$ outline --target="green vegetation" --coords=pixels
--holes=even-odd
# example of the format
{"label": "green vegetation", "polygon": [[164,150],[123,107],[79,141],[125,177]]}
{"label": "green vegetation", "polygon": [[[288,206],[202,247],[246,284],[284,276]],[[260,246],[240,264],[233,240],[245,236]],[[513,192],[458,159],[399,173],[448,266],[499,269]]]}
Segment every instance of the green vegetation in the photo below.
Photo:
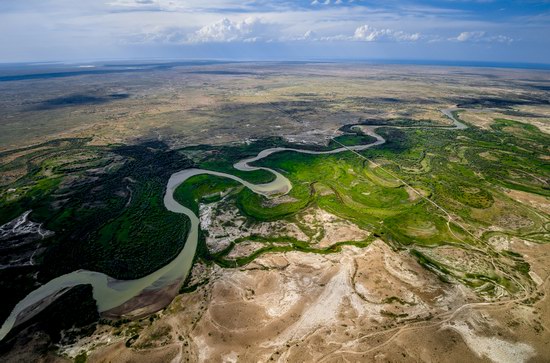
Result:
{"label": "green vegetation", "polygon": [[381,315],[391,318],[397,319],[398,318],[404,318],[408,316],[408,314],[407,313],[397,314],[384,310],[382,310],[380,311]]}
{"label": "green vegetation", "polygon": [[[548,215],[512,200],[502,188],[549,196],[550,165],[542,156],[549,154],[550,138],[532,126],[513,121],[498,119],[489,132],[473,128],[461,131],[435,128],[396,129],[389,127],[379,128],[378,133],[388,140],[385,144],[362,151],[365,160],[350,152],[324,155],[312,155],[288,151],[277,153],[259,161],[256,165],[279,171],[291,181],[293,187],[284,202],[278,203],[250,191],[234,181],[216,176],[200,175],[189,179],[176,190],[174,198],[198,213],[199,203],[211,203],[227,197],[251,223],[281,220],[295,220],[300,213],[313,206],[320,208],[371,232],[394,248],[407,249],[424,266],[435,272],[444,280],[456,279],[489,295],[498,287],[511,292],[518,288],[514,281],[528,274],[530,267],[519,257],[493,251],[487,244],[488,233],[476,238],[470,232],[496,225],[505,236],[518,236],[534,242],[548,241]],[[0,223],[5,223],[32,209],[30,218],[56,234],[38,243],[44,250],[35,256],[35,265],[0,270],[0,288],[8,298],[2,300],[0,311],[4,317],[17,301],[34,288],[36,283],[81,268],[104,272],[116,278],[130,279],[145,275],[159,268],[176,256],[183,246],[188,229],[187,217],[166,211],[163,202],[165,184],[172,173],[193,166],[230,173],[254,183],[263,183],[274,179],[269,171],[240,172],[231,167],[236,161],[253,156],[267,147],[305,148],[276,138],[230,146],[197,146],[173,151],[160,142],[149,142],[131,146],[117,145],[106,147],[90,146],[87,139],[63,139],[0,154],[7,162],[0,166],[2,182]],[[226,267],[243,266],[264,253],[294,250],[315,253],[338,252],[345,243],[365,247],[370,241],[339,243],[327,248],[314,248],[310,241],[301,241],[285,236],[245,236],[217,254],[209,254],[201,234],[196,257]],[[497,270],[480,273],[461,272],[422,253],[417,248],[451,245],[466,249],[485,249],[489,257],[497,260]],[[266,245],[247,256],[231,259],[226,256],[245,238]],[[341,144],[373,143],[374,138],[359,133],[348,133],[336,139]],[[315,150],[329,150],[340,146],[333,142],[326,146],[309,147]],[[427,199],[438,204],[453,216],[452,220]],[[400,180],[407,181],[415,190],[404,185]],[[509,265],[498,263],[505,258]]]}
{"label": "green vegetation", "polygon": [[174,198],[180,203],[188,207],[197,215],[199,203],[211,203],[219,200],[222,198],[223,192],[231,188],[240,187],[241,185],[237,182],[227,178],[220,177],[209,175],[198,175],[188,179],[183,185],[176,189],[174,193]]}
{"label": "green vegetation", "polygon": [[[526,275],[530,266],[522,260],[516,260],[505,253],[496,253],[485,241],[473,236],[472,232],[495,224],[507,233],[541,242],[546,239],[537,237],[547,235],[546,216],[512,200],[502,192],[501,186],[548,196],[549,165],[537,156],[548,154],[549,137],[531,126],[508,120],[497,120],[492,132],[471,128],[462,131],[432,128],[397,129],[380,127],[377,132],[389,140],[385,144],[361,152],[371,163],[350,152],[326,155],[312,155],[287,151],[274,154],[257,162],[256,165],[279,171],[292,182],[293,188],[284,203],[272,203],[269,199],[230,183],[231,193],[227,196],[251,222],[283,220],[294,220],[295,216],[311,206],[319,207],[372,232],[395,248],[411,248],[410,252],[422,265],[438,274],[443,281],[458,280],[484,294],[495,294],[498,287],[513,293],[519,288],[515,281],[508,276],[509,264],[521,275]],[[266,244],[247,256],[229,260],[225,258],[241,240],[234,241],[227,249],[212,256],[204,248],[200,258],[228,267],[241,266],[268,252],[297,250],[306,252],[325,253],[334,252],[334,248],[316,250],[306,241],[298,241],[290,237],[274,236],[267,239],[256,236],[245,236],[242,240],[261,242]],[[485,249],[489,257],[496,258],[497,269],[481,273],[470,273],[439,262],[416,250],[414,246],[433,247],[451,245],[466,249]],[[205,203],[209,188],[216,193],[223,193],[223,182],[204,175],[200,180],[189,180],[177,190],[181,201],[194,206],[199,200]],[[364,135],[348,135],[338,141],[350,145],[356,144]],[[429,202],[428,198],[453,215],[453,219]],[[206,157],[199,165],[205,169],[213,165]],[[498,156],[497,161],[482,157],[487,152]],[[416,192],[405,186],[396,176],[413,186]],[[239,145],[239,153],[249,154]],[[224,155],[234,155],[230,149]],[[238,161],[229,159],[227,165]],[[239,174],[225,168],[227,173]],[[205,184],[212,179],[212,185]]]}
{"label": "green vegetation", "polygon": [[448,125],[443,125],[428,119],[421,120],[417,120],[402,118],[396,118],[394,119],[381,120],[379,119],[359,119],[357,124],[366,125],[383,125],[405,127],[448,127]]}
{"label": "green vegetation", "polygon": [[382,303],[387,304],[397,303],[401,305],[415,306],[416,304],[417,303],[412,303],[404,300],[400,298],[395,296],[390,296],[392,297],[385,298],[382,302]]}
{"label": "green vegetation", "polygon": [[421,265],[431,271],[437,274],[440,279],[445,282],[449,282],[449,277],[452,273],[444,266],[438,263],[424,254],[423,254],[417,250],[413,249],[411,251],[411,255],[414,256]]}
{"label": "green vegetation", "polygon": [[255,220],[262,221],[271,221],[290,216],[304,209],[311,201],[312,190],[309,185],[298,184],[293,187],[289,194],[292,198],[296,198],[296,202],[283,203],[273,206],[269,206],[265,198],[246,189],[242,190],[237,197],[237,204],[244,214]]}
{"label": "green vegetation", "polygon": [[[0,316],[5,316],[11,309],[14,303],[35,288],[35,279],[46,281],[61,274],[80,269],[87,269],[106,273],[116,278],[129,279],[140,277],[158,269],[176,256],[184,245],[188,229],[188,221],[185,216],[169,212],[164,206],[163,199],[166,183],[171,173],[193,166],[190,161],[176,152],[170,150],[162,143],[153,142],[130,146],[95,147],[87,145],[88,140],[76,139],[66,139],[29,148],[20,156],[1,166],[2,175],[19,172],[21,177],[6,182],[0,197],[2,211],[0,223],[5,223],[32,209],[29,219],[42,223],[44,228],[53,231],[54,235],[38,243],[44,248],[44,252],[35,256],[36,265],[21,268],[0,270],[0,279],[4,293],[9,293],[10,299],[2,299]],[[16,279],[9,278],[15,273]]]}
{"label": "green vegetation", "polygon": [[[341,147],[341,145],[331,140],[327,146],[317,145],[308,145],[291,143],[281,138],[272,137],[244,144],[240,144],[229,146],[217,146],[203,145],[181,149],[179,150],[182,154],[197,157],[201,168],[232,174],[252,183],[266,183],[271,181],[275,178],[272,173],[262,170],[242,172],[233,168],[234,163],[241,160],[254,157],[260,152],[265,149],[278,147],[302,149],[317,151],[326,151],[336,149]],[[369,144],[374,142],[376,138],[349,130],[350,133],[334,138],[339,142],[346,145],[365,144]]]}
{"label": "green vegetation", "polygon": [[350,146],[357,145],[363,145],[370,144],[376,141],[374,137],[367,135],[361,134],[345,134],[334,138],[329,144],[329,148],[338,148],[342,145]]}
{"label": "green vegetation", "polygon": [[74,363],[86,363],[87,359],[87,354],[88,353],[84,352],[76,356],[74,360]]}
{"label": "green vegetation", "polygon": [[[28,174],[8,186],[16,192],[2,194],[3,206],[2,222],[7,222],[27,210],[32,210],[31,219],[42,222],[46,228],[56,233],[47,242],[48,248],[43,258],[42,277],[47,280],[60,274],[82,268],[104,272],[114,277],[128,279],[145,275],[157,269],[175,256],[183,246],[188,227],[186,217],[167,211],[163,204],[163,198],[166,181],[173,172],[192,166],[188,160],[158,143],[149,143],[132,146],[118,146],[110,148],[97,148],[83,145],[81,140],[67,140],[68,146],[25,155],[4,166],[4,169],[14,168],[14,164],[26,162]],[[60,258],[65,263],[59,264]]]}
{"label": "green vegetation", "polygon": [[[246,238],[241,238],[236,240],[227,248],[213,255],[209,255],[207,259],[214,261],[219,265],[223,267],[238,267],[243,266],[251,262],[262,254],[273,252],[277,252],[298,251],[308,253],[326,254],[340,252],[343,245],[352,245],[360,247],[365,247],[370,244],[371,239],[360,241],[348,241],[336,243],[326,248],[314,248],[308,242],[289,237],[275,237],[249,236]],[[231,251],[237,243],[245,241],[263,242],[266,246],[259,249],[247,256],[234,259],[227,259],[226,257]]]}

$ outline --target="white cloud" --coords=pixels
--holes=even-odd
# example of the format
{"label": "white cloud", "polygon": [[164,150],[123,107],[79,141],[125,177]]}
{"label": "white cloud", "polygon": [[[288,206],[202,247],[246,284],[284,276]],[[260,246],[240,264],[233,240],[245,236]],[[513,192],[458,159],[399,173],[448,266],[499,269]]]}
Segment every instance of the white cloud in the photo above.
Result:
{"label": "white cloud", "polygon": [[304,35],[296,37],[285,37],[280,40],[305,40],[322,42],[323,41],[347,41],[354,42],[358,41],[371,42],[378,42],[382,41],[393,42],[410,42],[417,41],[423,38],[420,33],[408,33],[404,31],[385,28],[378,28],[368,25],[361,25],[355,29],[354,34],[329,34],[318,36],[316,32],[312,30],[306,31]]}
{"label": "white cloud", "polygon": [[188,41],[197,43],[214,42],[255,41],[260,39],[263,34],[263,24],[260,18],[254,17],[249,17],[241,21],[233,21],[227,18],[224,18],[216,23],[204,26],[190,36]]}
{"label": "white cloud", "polygon": [[316,34],[314,31],[310,30],[306,31],[306,32],[303,37],[305,39],[311,39],[315,38]]}
{"label": "white cloud", "polygon": [[200,0],[124,0],[112,0],[106,4],[116,10],[124,10],[128,11],[137,10],[148,10],[171,11],[187,11],[191,12],[208,11],[226,10],[230,9],[234,11],[248,10],[252,10],[259,5],[254,2],[245,2],[237,0],[210,0],[206,1]]}
{"label": "white cloud", "polygon": [[284,24],[274,19],[268,21],[258,16],[252,16],[247,18],[235,19],[224,18],[199,28],[174,26],[152,27],[147,31],[139,33],[129,38],[129,43],[158,43],[187,44],[210,43],[251,42],[290,42],[294,41],[323,42],[345,41],[350,42],[414,42],[424,38],[418,33],[413,33],[387,28],[379,28],[368,25],[362,25],[347,33],[337,33],[335,28],[305,29],[298,27],[290,31]]}
{"label": "white cloud", "polygon": [[155,27],[146,32],[135,35],[130,39],[130,43],[165,43],[182,44],[205,43],[253,42],[262,40],[266,41],[270,40],[268,32],[270,26],[258,17],[248,17],[242,20],[233,20],[226,18],[204,26],[194,31],[189,28],[175,26],[165,27]]}
{"label": "white cloud", "polygon": [[506,43],[510,43],[514,41],[513,38],[502,35],[495,35],[491,36],[487,35],[485,31],[466,31],[460,33],[457,37],[448,38],[452,41],[465,42],[489,42]]}
{"label": "white cloud", "polygon": [[303,35],[293,36],[280,36],[277,40],[281,42],[290,41],[316,41],[320,39],[315,31],[309,30],[307,30]]}
{"label": "white cloud", "polygon": [[[313,55],[334,56],[355,56],[365,51],[362,42],[370,41],[369,52],[388,52],[399,47],[399,42],[416,42],[416,47],[403,47],[404,56],[431,56],[433,51],[448,57],[460,57],[469,55],[465,51],[476,51],[475,56],[491,58],[499,52],[497,59],[528,59],[532,61],[547,62],[549,58],[550,38],[543,35],[550,32],[550,16],[546,13],[535,12],[497,17],[493,14],[483,15],[464,10],[462,6],[454,6],[458,1],[433,2],[421,1],[390,2],[372,1],[330,0],[330,4],[324,5],[327,0],[292,1],[288,0],[84,0],[36,0],[14,1],[0,0],[0,36],[1,62],[37,59],[73,59],[101,57],[132,57],[173,55],[206,56],[220,52],[217,42],[233,42],[226,49],[235,51],[234,58],[239,55],[240,43],[256,41],[272,45],[255,47],[242,45],[253,54],[267,55],[266,49],[277,49],[275,55],[283,55],[288,50],[288,57]],[[262,19],[250,25],[244,22],[245,17]],[[294,42],[303,44],[290,44],[286,49],[281,43]],[[229,18],[227,22],[214,25],[225,17]],[[183,49],[187,44],[201,44],[196,46]],[[339,41],[349,43],[349,47],[339,45]],[[481,47],[488,52],[484,55],[480,54]],[[478,35],[482,29],[486,34]]]}
{"label": "white cloud", "polygon": [[461,42],[470,41],[474,41],[479,40],[485,36],[485,32],[481,31],[475,31],[471,32],[463,32],[459,34],[456,38],[456,40]]}
{"label": "white cloud", "polygon": [[354,40],[370,42],[378,41],[382,40],[399,41],[416,41],[420,39],[420,33],[407,33],[403,31],[390,29],[380,29],[373,27],[369,25],[362,25],[356,29],[353,38]]}
{"label": "white cloud", "polygon": [[497,36],[492,36],[488,38],[490,42],[507,43],[511,43],[515,41],[516,39],[502,35],[495,35]]}
{"label": "white cloud", "polygon": [[[321,5],[319,4],[325,5],[329,5],[333,2],[330,0],[313,0],[312,2],[311,0],[311,5]],[[338,5],[343,4],[343,0],[335,0],[333,4]],[[349,0],[350,3],[354,2],[352,1],[354,0]]]}
{"label": "white cloud", "polygon": [[240,21],[233,21],[226,18],[223,19],[213,24],[203,26],[188,38],[192,42],[200,43],[215,42],[232,42],[251,38],[255,27],[260,21],[256,18],[250,18]]}

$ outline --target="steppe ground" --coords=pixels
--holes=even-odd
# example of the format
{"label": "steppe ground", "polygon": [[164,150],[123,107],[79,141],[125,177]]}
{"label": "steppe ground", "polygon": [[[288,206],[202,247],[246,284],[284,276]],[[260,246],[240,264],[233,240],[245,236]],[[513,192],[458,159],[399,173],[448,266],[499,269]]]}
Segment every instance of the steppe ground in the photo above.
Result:
{"label": "steppe ground", "polygon": [[[201,224],[209,233],[205,244],[214,253],[242,236],[267,234],[278,229],[301,241],[313,235],[317,247],[325,248],[340,242],[371,240],[367,246],[345,245],[338,253],[320,254],[293,251],[265,253],[243,266],[226,268],[197,261],[189,283],[197,288],[181,294],[166,308],[152,316],[118,325],[100,324],[93,335],[44,354],[49,338],[43,333],[21,334],[13,349],[4,356],[5,361],[66,361],[86,357],[91,362],[213,362],[300,361],[323,362],[375,361],[482,362],[544,362],[550,360],[550,281],[550,243],[538,243],[517,237],[491,239],[492,249],[516,252],[530,265],[531,286],[515,294],[487,296],[457,280],[448,281],[421,264],[405,249],[394,248],[360,225],[313,206],[297,213],[293,223],[277,221],[259,222],[236,229],[227,228],[227,220],[246,219],[237,208],[227,207],[221,199],[210,210],[201,205]],[[489,132],[496,119],[510,119],[536,127],[543,134],[550,134],[549,71],[348,64],[277,64],[253,63],[177,67],[133,73],[118,73],[0,83],[0,150],[4,151],[62,138],[91,138],[91,145],[133,144],[152,139],[163,141],[173,149],[202,144],[225,146],[273,136],[304,144],[325,144],[341,127],[353,123],[413,120],[449,126],[450,122],[439,110],[460,107],[460,120]],[[419,246],[420,252],[451,267],[489,263],[485,255],[477,260],[453,246],[441,246],[435,249]],[[501,191],[538,215],[548,228],[549,197],[510,189]],[[263,246],[252,240],[240,243],[226,256],[230,261],[249,255]],[[22,169],[1,176],[5,184],[25,174]],[[24,154],[24,150],[17,154],[5,154],[2,164]],[[498,231],[502,228],[495,225],[485,229]],[[304,225],[311,234],[304,236]]]}
{"label": "steppe ground", "polygon": [[0,82],[0,110],[0,150],[7,150],[62,137],[92,137],[95,144],[102,145],[123,142],[128,143],[158,137],[175,148],[198,144],[223,144],[278,135],[308,142],[323,142],[322,136],[333,135],[339,126],[356,122],[361,119],[384,120],[399,118],[448,122],[438,110],[459,105],[472,110],[463,115],[468,122],[487,128],[495,117],[506,117],[513,105],[515,119],[528,122],[548,133],[548,108],[547,99],[549,72],[531,70],[462,68],[347,64],[239,64],[179,67],[132,73],[116,73],[6,82]]}

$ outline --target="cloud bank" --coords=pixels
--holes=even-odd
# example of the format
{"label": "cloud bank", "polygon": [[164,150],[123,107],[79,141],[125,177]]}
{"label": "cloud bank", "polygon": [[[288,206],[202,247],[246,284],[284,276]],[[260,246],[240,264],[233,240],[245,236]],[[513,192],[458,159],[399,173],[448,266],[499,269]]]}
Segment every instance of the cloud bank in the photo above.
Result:
{"label": "cloud bank", "polygon": [[550,2],[532,0],[527,4],[511,0],[504,9],[495,2],[457,1],[435,2],[427,0],[399,0],[388,2],[372,2],[345,0],[246,0],[109,0],[105,2],[88,0],[76,2],[67,0],[0,1],[0,61],[71,58],[143,56],[214,57],[223,54],[238,55],[246,51],[248,57],[318,57],[322,58],[341,57],[359,58],[399,56],[403,58],[472,57],[487,59],[513,58],[537,61],[550,59],[550,39],[541,35],[550,33]]}

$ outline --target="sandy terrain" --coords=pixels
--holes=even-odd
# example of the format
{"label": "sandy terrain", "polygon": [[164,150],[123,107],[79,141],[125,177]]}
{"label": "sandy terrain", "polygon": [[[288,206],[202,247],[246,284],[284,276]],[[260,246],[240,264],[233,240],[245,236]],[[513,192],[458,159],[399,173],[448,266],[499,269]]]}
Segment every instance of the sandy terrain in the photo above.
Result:
{"label": "sandy terrain", "polygon": [[418,265],[407,253],[393,251],[381,241],[375,241],[368,248],[345,247],[340,253],[329,255],[308,254],[293,252],[264,255],[245,267],[237,269],[221,269],[216,267],[208,273],[209,281],[192,293],[181,295],[151,324],[145,324],[131,348],[126,348],[123,340],[92,350],[89,361],[151,362],[160,361],[248,362],[265,361],[293,362],[376,361],[478,361],[507,362],[547,361],[550,357],[544,345],[550,337],[550,330],[543,318],[550,308],[547,297],[550,269],[542,263],[550,253],[549,245],[528,245],[517,240],[511,244],[513,249],[524,254],[543,283],[528,303],[522,298],[498,301],[484,301],[462,285],[445,283]]}
{"label": "sandy terrain", "polygon": [[271,236],[289,236],[301,240],[307,240],[308,238],[296,224],[281,220],[272,222],[253,222],[249,220],[239,212],[232,201],[224,200],[206,205],[200,204],[199,215],[201,230],[208,232],[206,236],[206,244],[210,251],[214,253],[222,250],[226,248],[237,239],[253,235],[268,237]]}
{"label": "sandy terrain", "polygon": [[[460,117],[462,120],[479,127],[483,129],[489,130],[491,125],[494,124],[494,119],[511,119],[536,126],[541,132],[550,133],[550,119],[546,116],[535,118],[515,115],[511,116],[501,110],[495,109],[467,109],[460,113]],[[548,115],[550,110],[548,106],[544,107],[545,106],[531,107],[523,106],[519,109],[537,115]]]}
{"label": "sandy terrain", "polygon": [[369,237],[370,233],[361,229],[353,223],[336,216],[319,208],[307,210],[304,213],[298,216],[299,221],[304,224],[310,229],[316,232],[311,238],[314,247],[319,248],[326,248],[335,243],[349,241],[362,241]]}
{"label": "sandy terrain", "polygon": [[[470,289],[458,283],[447,283],[419,265],[407,251],[395,251],[378,239],[365,248],[346,246],[338,253],[324,255],[298,252],[272,253],[261,256],[246,266],[226,269],[197,262],[192,273],[192,283],[200,285],[195,291],[179,295],[167,308],[149,317],[114,326],[100,325],[94,334],[70,346],[62,346],[60,352],[69,359],[86,350],[89,362],[283,362],[396,361],[483,362],[545,362],[550,358],[546,345],[550,338],[550,327],[546,318],[550,312],[550,302],[548,298],[550,269],[546,262],[550,254],[550,245],[536,244],[513,238],[497,243],[506,243],[505,247],[522,255],[531,266],[530,274],[536,288],[518,294],[491,299],[477,295]],[[46,343],[43,336],[35,334],[20,342],[6,359],[11,362],[20,357],[36,358],[22,346],[35,352]],[[432,252],[432,256],[450,265],[467,263],[474,252],[466,252],[450,247],[440,247]],[[473,271],[490,268],[475,259],[461,269]],[[49,361],[63,360],[50,356]]]}
{"label": "sandy terrain", "polygon": [[509,197],[527,205],[531,206],[545,213],[550,214],[550,198],[538,195],[531,193],[524,192],[516,190],[507,190],[506,193]]}
{"label": "sandy terrain", "polygon": [[[206,244],[210,251],[214,253],[223,250],[236,240],[252,236],[273,237],[286,236],[302,241],[307,241],[315,248],[325,248],[336,243],[351,241],[362,241],[369,237],[370,233],[361,229],[354,224],[318,208],[311,208],[295,216],[293,221],[281,220],[270,222],[252,222],[242,215],[231,201],[223,200],[218,202],[200,206],[199,215],[202,230],[207,231]],[[261,247],[258,243],[249,248],[251,252]],[[240,252],[236,252],[240,257],[245,256]],[[308,235],[304,231],[304,227],[308,231]]]}
{"label": "sandy terrain", "polygon": [[[118,74],[7,82],[0,86],[3,97],[0,101],[0,108],[8,111],[0,115],[0,151],[62,137],[91,137],[94,145],[105,145],[120,142],[131,143],[139,140],[156,138],[176,147],[200,143],[221,144],[271,136],[282,136],[292,140],[313,143],[322,142],[340,126],[365,119],[399,119],[430,120],[447,125],[449,121],[440,115],[439,109],[465,103],[464,120],[480,127],[488,128],[494,117],[510,118],[502,109],[492,108],[482,112],[468,104],[472,100],[514,99],[519,98],[537,101],[518,105],[513,118],[537,126],[544,132],[549,132],[548,106],[540,101],[545,92],[531,87],[548,81],[548,73],[527,70],[473,69],[468,68],[367,65],[342,66],[338,64],[303,64],[243,63],[232,64],[178,67],[167,70],[146,72],[129,76],[123,73]],[[76,94],[102,98],[114,94],[128,95],[99,104],[89,103],[53,107],[51,101],[70,99]],[[221,69],[229,74],[215,74]]]}

